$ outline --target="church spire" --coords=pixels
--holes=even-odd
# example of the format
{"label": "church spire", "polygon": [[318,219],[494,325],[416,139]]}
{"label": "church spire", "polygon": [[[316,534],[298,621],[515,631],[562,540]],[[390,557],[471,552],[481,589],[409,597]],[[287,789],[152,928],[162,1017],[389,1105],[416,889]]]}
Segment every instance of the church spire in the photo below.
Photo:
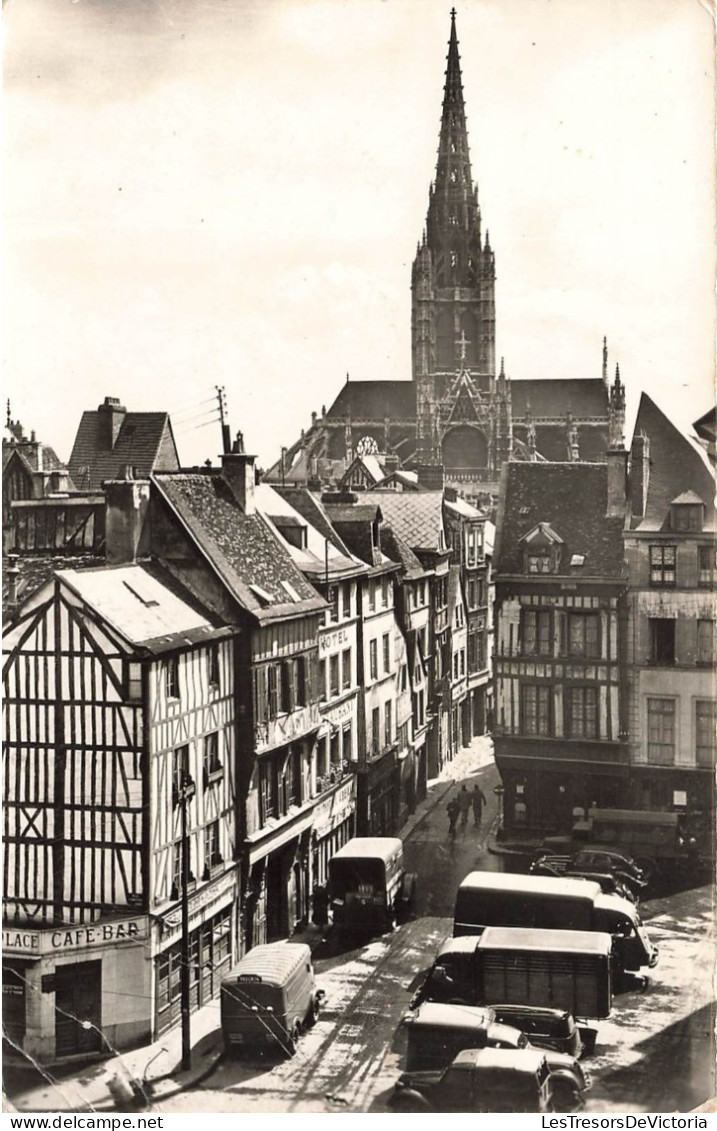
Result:
{"label": "church spire", "polygon": [[[428,241],[431,246],[441,243],[446,249],[445,271],[446,282],[455,285],[470,285],[476,281],[470,278],[471,270],[480,251],[480,212],[472,179],[455,14],[454,8],[451,13],[451,26],[444,89],[436,175],[430,196],[427,224]],[[466,245],[466,241],[471,243],[470,252]]]}

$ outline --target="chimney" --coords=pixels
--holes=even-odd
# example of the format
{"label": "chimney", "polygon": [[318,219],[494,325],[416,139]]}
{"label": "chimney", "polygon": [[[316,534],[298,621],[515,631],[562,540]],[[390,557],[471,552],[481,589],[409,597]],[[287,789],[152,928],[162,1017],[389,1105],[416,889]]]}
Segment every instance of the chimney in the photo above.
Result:
{"label": "chimney", "polygon": [[609,449],[606,454],[607,466],[607,503],[606,518],[624,517],[626,512],[627,490],[627,452],[622,448]]}
{"label": "chimney", "polygon": [[633,517],[641,517],[645,516],[650,474],[650,442],[648,436],[642,432],[633,438],[630,474],[630,492]]}
{"label": "chimney", "polygon": [[126,413],[126,408],[121,405],[118,398],[106,397],[104,403],[98,406],[99,428],[99,436],[101,445],[104,450],[113,450]]}
{"label": "chimney", "polygon": [[246,516],[256,513],[255,500],[255,462],[256,456],[245,454],[242,432],[238,432],[231,451],[221,455],[221,462],[223,477]]}
{"label": "chimney", "polygon": [[149,555],[149,525],[148,518],[150,494],[150,481],[133,479],[131,468],[125,468],[125,478],[104,481],[102,485],[105,492],[106,506],[106,559],[108,565],[129,564]]}
{"label": "chimney", "polygon": [[399,456],[395,454],[385,455],[383,462],[384,466],[384,473],[388,475],[399,469],[400,463]]}

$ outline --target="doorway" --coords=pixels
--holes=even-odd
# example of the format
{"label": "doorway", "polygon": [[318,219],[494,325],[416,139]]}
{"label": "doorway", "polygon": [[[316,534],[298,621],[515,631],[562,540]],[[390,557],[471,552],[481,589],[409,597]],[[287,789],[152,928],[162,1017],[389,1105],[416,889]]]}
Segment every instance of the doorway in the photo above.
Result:
{"label": "doorway", "polygon": [[57,967],[55,973],[55,1034],[56,1056],[67,1056],[101,1051],[104,1045],[101,1027],[101,960],[72,965]]}

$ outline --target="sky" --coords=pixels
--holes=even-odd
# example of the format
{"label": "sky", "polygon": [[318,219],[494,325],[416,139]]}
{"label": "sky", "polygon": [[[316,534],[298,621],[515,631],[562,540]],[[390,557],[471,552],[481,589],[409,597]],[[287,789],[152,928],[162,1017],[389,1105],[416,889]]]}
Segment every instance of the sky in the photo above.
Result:
{"label": "sky", "polygon": [[[221,447],[215,389],[224,386],[230,426],[267,467],[336,396],[345,380],[410,379],[410,271],[435,169],[451,2],[415,0],[7,0],[4,9],[4,285],[3,388],[13,416],[67,460],[81,412],[114,395],[130,410],[170,411],[183,464],[216,460]],[[603,334],[628,390],[628,419],[643,389],[683,428],[713,404],[715,345],[714,21],[707,5],[695,0],[455,0],[473,173],[496,261],[496,350],[511,378],[600,376]]]}

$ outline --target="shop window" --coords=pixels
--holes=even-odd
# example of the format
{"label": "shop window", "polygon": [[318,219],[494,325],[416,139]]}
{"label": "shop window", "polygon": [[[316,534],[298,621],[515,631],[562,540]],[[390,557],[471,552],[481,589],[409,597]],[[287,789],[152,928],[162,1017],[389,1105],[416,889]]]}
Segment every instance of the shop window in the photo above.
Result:
{"label": "shop window", "polygon": [[649,618],[650,646],[650,663],[660,665],[671,665],[675,663],[675,619]]}
{"label": "shop window", "polygon": [[569,687],[568,692],[568,708],[567,729],[569,737],[576,738],[594,739],[598,737],[598,723],[597,706],[598,700],[597,689],[593,687]]}
{"label": "shop window", "polygon": [[675,758],[675,703],[674,699],[654,698],[647,698],[648,747],[648,761],[653,764],[660,765],[673,765]]}
{"label": "shop window", "polygon": [[695,708],[696,763],[698,767],[712,769],[715,762],[715,740],[716,704],[714,700],[696,700]]}
{"label": "shop window", "polygon": [[521,733],[531,735],[550,736],[552,732],[552,713],[551,709],[552,695],[550,686],[541,684],[524,684],[521,688]]}
{"label": "shop window", "polygon": [[650,584],[654,586],[674,587],[676,580],[676,545],[651,545],[649,549],[650,563]]}

